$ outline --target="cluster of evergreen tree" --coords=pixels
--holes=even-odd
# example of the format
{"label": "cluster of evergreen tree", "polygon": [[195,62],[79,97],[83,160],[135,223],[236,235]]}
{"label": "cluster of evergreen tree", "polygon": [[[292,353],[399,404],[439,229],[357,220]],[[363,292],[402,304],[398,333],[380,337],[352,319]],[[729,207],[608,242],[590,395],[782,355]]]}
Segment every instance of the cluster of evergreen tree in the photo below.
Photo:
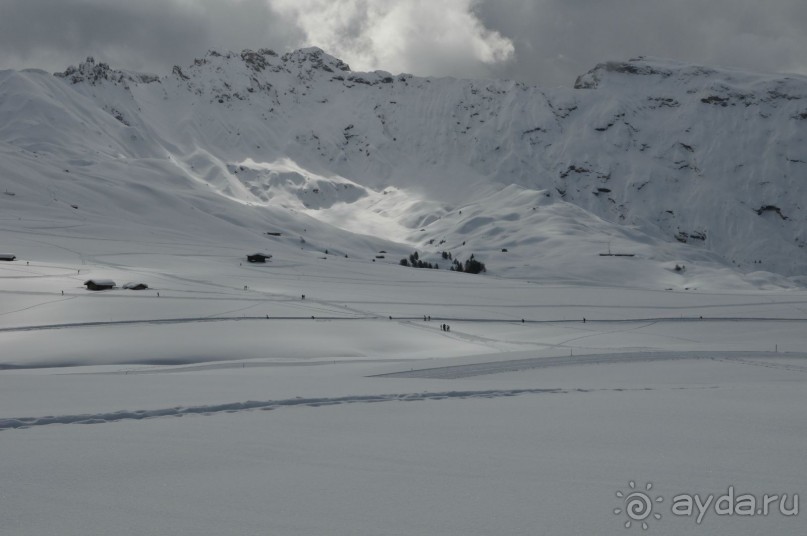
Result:
{"label": "cluster of evergreen tree", "polygon": [[[458,259],[454,259],[450,252],[444,251],[440,253],[443,259],[452,260],[453,264],[449,267],[451,271],[462,272],[476,274],[486,272],[486,268],[485,264],[477,260],[473,254],[468,259],[463,262]],[[400,259],[400,265],[405,266],[409,266],[417,268],[439,269],[439,265],[423,261],[419,256],[418,252],[416,251],[407,258]]]}
{"label": "cluster of evergreen tree", "polygon": [[450,268],[451,271],[463,272],[467,273],[478,274],[486,271],[486,265],[476,259],[473,254],[464,263],[454,258],[453,264]]}
{"label": "cluster of evergreen tree", "polygon": [[439,265],[430,263],[431,262],[425,262],[419,258],[419,254],[416,250],[414,253],[410,254],[409,258],[404,258],[400,260],[400,265],[405,266],[410,266],[416,268],[439,269]]}

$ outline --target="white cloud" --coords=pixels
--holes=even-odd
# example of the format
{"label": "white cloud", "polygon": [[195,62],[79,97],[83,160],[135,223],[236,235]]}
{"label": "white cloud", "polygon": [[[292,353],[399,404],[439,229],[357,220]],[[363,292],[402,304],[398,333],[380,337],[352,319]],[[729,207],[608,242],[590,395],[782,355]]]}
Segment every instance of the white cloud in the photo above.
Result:
{"label": "white cloud", "polygon": [[362,70],[382,69],[395,72],[409,72],[422,75],[484,75],[489,65],[505,62],[513,56],[514,44],[499,33],[486,28],[474,12],[477,0],[267,0],[273,10],[296,24],[306,36],[306,44],[318,46],[348,62],[353,69]]}

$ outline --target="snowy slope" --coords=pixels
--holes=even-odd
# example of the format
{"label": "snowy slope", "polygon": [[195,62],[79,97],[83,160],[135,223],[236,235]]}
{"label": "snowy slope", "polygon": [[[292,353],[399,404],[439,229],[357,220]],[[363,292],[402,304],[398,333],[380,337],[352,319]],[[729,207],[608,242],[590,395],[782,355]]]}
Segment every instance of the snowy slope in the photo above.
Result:
{"label": "snowy slope", "polygon": [[[18,256],[0,267],[0,535],[179,534],[489,535],[622,534],[642,530],[619,493],[650,482],[659,497],[648,533],[678,535],[803,534],[803,522],[795,515],[722,516],[712,508],[701,522],[672,512],[672,498],[681,492],[720,496],[733,485],[739,493],[804,494],[807,293],[797,285],[803,264],[800,170],[804,79],[775,79],[645,60],[603,65],[579,79],[577,89],[545,91],[516,84],[358,73],[314,48],[279,57],[267,51],[209,55],[163,78],[121,71],[90,61],[57,77],[38,71],[0,72],[0,252]],[[442,250],[464,260],[473,252],[488,265],[488,275],[449,273]],[[411,269],[397,264],[414,250],[442,270]],[[118,288],[94,293],[82,285],[88,278],[113,279]],[[267,264],[248,263],[244,255],[260,250],[274,255]],[[122,288],[129,281],[148,283],[148,291]]]}
{"label": "snowy slope", "polygon": [[[100,226],[128,239],[142,233],[181,233],[260,249],[273,231],[272,247],[305,248],[371,259],[380,250],[391,252],[384,262],[393,262],[417,248],[425,259],[438,263],[443,250],[462,260],[475,253],[497,275],[546,281],[589,282],[662,288],[789,285],[800,280],[807,262],[803,178],[807,160],[807,81],[802,77],[771,77],[644,59],[601,65],[579,78],[574,88],[545,90],[512,82],[424,78],[380,72],[360,73],[313,47],[282,55],[266,50],[209,54],[165,77],[117,71],[91,59],[54,77],[39,71],[0,72],[0,163],[4,189],[15,194],[0,198],[9,219],[45,212],[61,218],[81,236],[94,236]],[[599,257],[609,249],[632,258]]]}

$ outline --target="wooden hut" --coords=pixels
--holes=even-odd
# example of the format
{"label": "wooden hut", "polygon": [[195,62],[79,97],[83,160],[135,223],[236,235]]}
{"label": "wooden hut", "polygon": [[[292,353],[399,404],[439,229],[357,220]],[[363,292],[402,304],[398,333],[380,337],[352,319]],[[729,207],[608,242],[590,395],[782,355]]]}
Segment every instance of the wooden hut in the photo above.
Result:
{"label": "wooden hut", "polygon": [[90,290],[96,291],[103,290],[111,289],[115,287],[115,282],[111,280],[107,279],[91,279],[84,282],[84,285]]}
{"label": "wooden hut", "polygon": [[14,261],[16,258],[16,256],[12,254],[2,253],[0,253],[0,261]]}
{"label": "wooden hut", "polygon": [[138,290],[143,290],[148,289],[148,285],[144,283],[142,283],[128,282],[122,286],[123,289]]}
{"label": "wooden hut", "polygon": [[255,253],[253,254],[247,255],[248,262],[253,263],[264,263],[273,256],[268,254],[262,253]]}

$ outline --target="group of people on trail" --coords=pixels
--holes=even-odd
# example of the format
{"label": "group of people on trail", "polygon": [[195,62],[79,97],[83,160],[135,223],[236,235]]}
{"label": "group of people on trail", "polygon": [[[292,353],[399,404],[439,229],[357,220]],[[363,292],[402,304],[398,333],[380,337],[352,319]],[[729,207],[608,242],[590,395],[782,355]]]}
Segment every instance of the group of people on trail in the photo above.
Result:
{"label": "group of people on trail", "polygon": [[[450,331],[450,326],[447,324],[441,324],[441,331],[447,332]],[[423,318],[424,321],[431,321],[431,316],[429,315],[424,315]]]}

